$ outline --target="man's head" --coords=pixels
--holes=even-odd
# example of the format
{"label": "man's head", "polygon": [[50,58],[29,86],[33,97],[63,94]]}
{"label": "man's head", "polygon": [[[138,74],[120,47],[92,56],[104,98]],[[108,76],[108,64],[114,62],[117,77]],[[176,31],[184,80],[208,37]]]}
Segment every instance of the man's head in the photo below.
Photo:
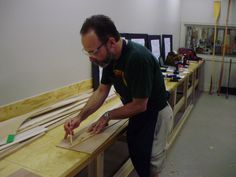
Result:
{"label": "man's head", "polygon": [[105,67],[109,64],[111,60],[115,58],[117,54],[117,44],[120,39],[120,35],[111,19],[109,17],[102,15],[95,15],[86,19],[80,31],[81,36],[81,40],[84,48],[83,50],[85,54],[89,56],[90,60],[100,66]]}

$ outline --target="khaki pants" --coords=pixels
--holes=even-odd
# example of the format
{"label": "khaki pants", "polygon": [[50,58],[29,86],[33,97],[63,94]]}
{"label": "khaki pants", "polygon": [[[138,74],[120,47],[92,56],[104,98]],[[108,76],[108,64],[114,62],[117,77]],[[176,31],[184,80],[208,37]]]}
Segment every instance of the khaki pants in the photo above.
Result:
{"label": "khaki pants", "polygon": [[150,166],[151,167],[150,172],[151,176],[154,176],[158,174],[162,170],[164,161],[166,157],[166,151],[167,139],[172,130],[173,126],[173,112],[169,104],[167,106],[160,111],[159,111],[158,115],[158,119],[156,125],[154,134],[154,138],[153,142]]}

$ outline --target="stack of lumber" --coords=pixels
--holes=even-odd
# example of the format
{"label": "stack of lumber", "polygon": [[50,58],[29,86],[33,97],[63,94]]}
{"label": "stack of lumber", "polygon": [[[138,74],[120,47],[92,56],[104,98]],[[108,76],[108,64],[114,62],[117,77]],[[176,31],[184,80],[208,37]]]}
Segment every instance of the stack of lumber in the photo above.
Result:
{"label": "stack of lumber", "polygon": [[[69,98],[52,105],[34,110],[30,112],[20,116],[14,117],[6,121],[0,122],[0,159],[13,152],[20,148],[45,134],[49,130],[63,124],[67,119],[75,117],[84,106],[92,94],[92,90],[90,90]],[[108,95],[107,101],[117,96],[113,92]],[[9,139],[10,135],[14,137],[10,142]]]}

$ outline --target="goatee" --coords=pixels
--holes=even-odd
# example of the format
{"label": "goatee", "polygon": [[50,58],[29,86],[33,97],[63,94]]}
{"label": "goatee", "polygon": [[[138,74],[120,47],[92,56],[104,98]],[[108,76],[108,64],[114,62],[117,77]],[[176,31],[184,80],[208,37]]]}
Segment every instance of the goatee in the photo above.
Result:
{"label": "goatee", "polygon": [[95,64],[103,68],[107,67],[111,62],[113,59],[113,55],[112,54],[108,54],[110,55],[103,61],[98,62],[100,61],[94,61]]}

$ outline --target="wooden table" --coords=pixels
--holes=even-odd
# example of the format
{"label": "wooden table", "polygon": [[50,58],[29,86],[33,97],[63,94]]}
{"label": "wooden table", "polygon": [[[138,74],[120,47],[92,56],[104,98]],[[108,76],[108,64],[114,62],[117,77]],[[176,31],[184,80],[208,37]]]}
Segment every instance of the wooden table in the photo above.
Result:
{"label": "wooden table", "polygon": [[[0,176],[3,177],[8,176],[13,173],[22,168],[41,176],[50,177],[73,176],[80,172],[84,167],[88,166],[90,177],[103,177],[103,151],[116,141],[119,136],[123,133],[127,126],[127,124],[117,130],[115,134],[106,142],[100,147],[96,153],[91,155],[84,153],[63,149],[55,146],[62,140],[64,133],[63,126],[60,126],[48,132],[43,136],[35,141],[0,161]],[[172,134],[169,140],[169,144],[172,144],[183,123],[186,118],[186,114],[190,112],[193,102],[188,103],[188,98],[191,98],[192,102],[195,98],[196,90],[198,88],[200,69],[203,62],[191,63],[189,70],[191,72],[178,82],[173,82],[165,81],[167,89],[171,92],[171,97],[169,101],[174,111],[175,116],[181,111],[182,111],[184,115],[176,124]],[[89,124],[93,120],[99,116],[115,104],[119,102],[118,98],[108,103],[87,119],[81,124],[81,129]],[[182,89],[182,96],[178,98],[179,87]]]}
{"label": "wooden table", "polygon": [[[125,126],[117,130],[110,140],[104,143],[98,150],[95,154],[91,155],[84,153],[69,150],[57,147],[55,146],[63,139],[64,135],[64,130],[62,125],[48,132],[43,136],[23,148],[1,160],[0,165],[0,176],[2,177],[7,176],[22,168],[32,172],[41,176],[49,177],[72,176],[76,175],[80,171],[85,167],[89,165],[89,175],[92,177],[99,176],[103,176],[102,166],[103,156],[103,152],[110,144],[114,142],[120,133],[122,133],[127,125],[123,125]],[[93,120],[98,117],[115,104],[121,101],[117,98],[108,103],[87,119],[81,124],[81,129],[88,125]],[[95,166],[99,168],[94,168],[94,164],[98,164]]]}
{"label": "wooden table", "polygon": [[169,138],[169,146],[172,144],[187,118],[192,109],[199,91],[199,87],[200,71],[204,62],[205,61],[201,61],[197,62],[191,62],[189,68],[189,73],[186,74],[185,77],[178,82],[170,82],[167,80],[165,80],[167,89],[170,93],[170,97],[169,102],[173,110],[174,116],[174,125],[173,130]]}

